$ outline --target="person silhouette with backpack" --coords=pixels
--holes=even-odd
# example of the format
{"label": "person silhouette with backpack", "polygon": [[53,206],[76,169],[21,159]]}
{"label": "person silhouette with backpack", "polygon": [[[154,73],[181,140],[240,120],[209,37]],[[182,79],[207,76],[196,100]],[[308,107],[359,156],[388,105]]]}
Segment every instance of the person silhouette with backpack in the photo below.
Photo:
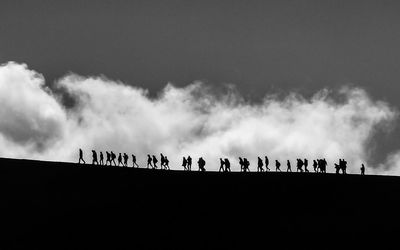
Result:
{"label": "person silhouette with backpack", "polygon": [[335,163],[334,164],[335,168],[335,172],[336,174],[340,174],[341,164],[341,159],[339,159],[339,164]]}
{"label": "person silhouette with backpack", "polygon": [[123,167],[122,157],[121,153],[119,153],[118,158],[118,166],[120,166],[120,163]]}
{"label": "person silhouette with backpack", "polygon": [[205,161],[201,156],[198,161],[198,163],[199,171],[203,171],[202,172],[206,171],[205,166],[206,162]]}
{"label": "person silhouette with backpack", "polygon": [[99,163],[100,165],[104,165],[104,159],[103,152],[100,152],[100,158]]}
{"label": "person silhouette with backpack", "polygon": [[97,154],[95,150],[92,150],[92,165],[96,165],[94,164],[98,165],[99,164],[97,158]]}
{"label": "person silhouette with backpack", "polygon": [[83,158],[83,153],[82,149],[79,148],[79,159],[78,164],[80,164],[82,160],[83,164],[86,164],[84,159]]}
{"label": "person silhouette with backpack", "polygon": [[321,173],[326,173],[327,162],[325,158],[323,159],[321,159],[321,168],[320,166]]}
{"label": "person silhouette with backpack", "polygon": [[314,172],[317,172],[318,170],[318,163],[314,158],[313,163],[313,168]]}
{"label": "person silhouette with backpack", "polygon": [[112,151],[110,152],[111,156],[111,162],[114,163],[114,166],[117,166],[116,161],[115,163],[116,156],[114,152]]}
{"label": "person silhouette with backpack", "polygon": [[165,166],[165,158],[163,154],[161,152],[160,155],[160,169],[164,169],[165,168],[164,164]]}
{"label": "person silhouette with backpack", "polygon": [[225,158],[224,163],[225,167],[225,171],[223,172],[231,172],[230,163],[229,159],[227,158]]}
{"label": "person silhouette with backpack", "polygon": [[111,155],[107,150],[106,152],[106,161],[105,163],[106,167],[108,163],[109,163],[111,167]]}
{"label": "person silhouette with backpack", "polygon": [[269,164],[269,160],[267,156],[265,156],[265,164],[266,172],[271,170],[270,169],[268,166]]}
{"label": "person silhouette with backpack", "polygon": [[220,165],[219,172],[223,172],[226,170],[224,168],[225,162],[221,157],[220,159]]}
{"label": "person silhouette with backpack", "polygon": [[299,172],[303,172],[302,165],[303,167],[303,161],[301,159],[297,159],[297,168],[296,172],[301,171]]}
{"label": "person silhouette with backpack", "polygon": [[304,159],[304,164],[303,162],[304,167],[304,171],[308,173],[310,171],[307,169],[308,165],[308,160],[306,159]]}
{"label": "person silhouette with backpack", "polygon": [[188,156],[187,159],[187,167],[189,171],[191,171],[192,161],[192,160],[191,156]]}
{"label": "person silhouette with backpack", "polygon": [[135,165],[138,169],[139,167],[139,166],[136,162],[136,157],[133,153],[132,155],[132,164],[133,164],[132,166],[134,169]]}
{"label": "person silhouette with backpack", "polygon": [[185,157],[183,157],[182,164],[182,165],[184,169],[184,171],[188,170],[186,166],[187,165],[187,161]]}
{"label": "person silhouette with backpack", "polygon": [[344,159],[342,159],[341,170],[342,170],[342,174],[346,174],[347,173],[346,169],[347,171],[347,161]]}
{"label": "person silhouette with backpack", "polygon": [[280,168],[281,164],[277,159],[275,163],[277,164],[275,164],[276,168],[276,172],[277,171],[281,172],[281,169]]}
{"label": "person silhouette with backpack", "polygon": [[164,158],[164,167],[166,170],[170,170],[168,157],[166,155]]}
{"label": "person silhouette with backpack", "polygon": [[125,153],[123,154],[124,164],[122,164],[126,167],[128,167],[128,162],[129,156]]}
{"label": "person silhouette with backpack", "polygon": [[292,172],[291,165],[290,161],[288,159],[287,161],[287,172]]}
{"label": "person silhouette with backpack", "polygon": [[244,170],[244,162],[242,158],[240,157],[239,157],[240,171],[241,172],[245,171]]}
{"label": "person silhouette with backpack", "polygon": [[361,165],[360,171],[361,169],[361,175],[365,175],[365,167],[363,163]]}
{"label": "person silhouette with backpack", "polygon": [[264,171],[263,167],[264,163],[263,165],[263,161],[259,156],[258,159],[257,172],[263,172]]}
{"label": "person silhouette with backpack", "polygon": [[250,172],[249,165],[250,167],[250,163],[247,158],[243,158],[244,170],[244,172]]}
{"label": "person silhouette with backpack", "polygon": [[148,155],[147,164],[147,168],[149,168],[149,165],[152,169],[153,167],[152,162],[152,158],[148,153],[147,157]]}
{"label": "person silhouette with backpack", "polygon": [[152,158],[153,164],[153,168],[157,169],[158,168],[157,165],[158,160],[157,159],[155,155],[153,155]]}

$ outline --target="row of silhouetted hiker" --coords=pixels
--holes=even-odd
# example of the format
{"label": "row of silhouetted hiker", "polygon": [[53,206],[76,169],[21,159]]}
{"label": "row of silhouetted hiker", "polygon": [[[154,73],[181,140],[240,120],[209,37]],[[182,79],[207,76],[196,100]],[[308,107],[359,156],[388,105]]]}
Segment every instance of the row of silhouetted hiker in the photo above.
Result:
{"label": "row of silhouetted hiker", "polygon": [[[118,156],[112,151],[106,151],[106,157],[105,162],[103,152],[99,152],[99,159],[96,151],[92,149],[92,165],[117,166],[128,167],[129,156],[125,153],[119,153]],[[169,159],[161,153],[160,156],[160,166],[157,165],[159,161],[155,155],[147,155],[147,168],[158,169],[159,166],[161,169],[169,170]],[[325,158],[323,159],[315,159],[312,163],[313,171],[317,173],[326,173],[327,162]],[[271,171],[270,167],[270,162],[267,156],[263,157],[264,158],[258,157],[257,162],[257,172]],[[299,159],[298,157],[296,164],[296,172],[309,172],[308,168],[309,164],[308,159]],[[220,158],[220,163],[219,172],[231,172],[231,164],[228,158]],[[239,157],[240,172],[250,172],[250,163],[248,159],[244,157]],[[335,164],[335,172],[338,173],[346,174],[347,166],[347,161],[343,159],[339,159],[339,164]],[[187,157],[183,157],[182,164],[183,169],[187,171],[192,171],[192,160],[191,155]],[[205,167],[206,163],[204,159],[200,157],[197,162],[199,171],[206,171]],[[79,159],[78,163],[82,163],[87,164],[83,158],[83,153],[82,149],[79,149]],[[281,163],[277,160],[275,160],[275,171],[281,172]],[[291,162],[287,159],[286,166],[286,172],[292,172]],[[136,161],[136,156],[132,154],[131,156],[132,160],[132,167],[139,167]],[[365,167],[363,163],[360,169],[362,175],[365,175]]]}

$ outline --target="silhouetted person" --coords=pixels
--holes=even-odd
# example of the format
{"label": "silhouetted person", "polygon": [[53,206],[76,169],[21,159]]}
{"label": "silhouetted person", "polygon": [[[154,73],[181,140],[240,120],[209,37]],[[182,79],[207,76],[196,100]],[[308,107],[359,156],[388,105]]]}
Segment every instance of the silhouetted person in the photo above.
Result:
{"label": "silhouetted person", "polygon": [[244,169],[244,162],[242,158],[240,157],[239,157],[240,171],[241,173]]}
{"label": "silhouetted person", "polygon": [[129,157],[125,152],[123,155],[124,162],[124,166],[127,167],[128,167],[128,161]]}
{"label": "silhouetted person", "polygon": [[148,154],[147,164],[147,168],[149,168],[150,165],[153,169],[152,161],[152,157]]}
{"label": "silhouetted person", "polygon": [[82,149],[79,149],[79,161],[78,162],[80,165],[81,161],[85,164],[85,160],[83,158],[83,153]]}
{"label": "silhouetted person", "polygon": [[342,171],[343,165],[342,159],[339,159],[339,163],[337,165],[336,163],[334,164],[335,168],[335,173],[337,174],[341,173],[340,172],[341,169]]}
{"label": "silhouetted person", "polygon": [[184,169],[184,170],[188,170],[186,166],[187,165],[187,161],[185,157],[183,157],[182,164],[182,165]]}
{"label": "silhouetted person", "polygon": [[306,159],[305,158],[303,163],[304,167],[304,171],[306,172],[309,172],[308,168],[307,170],[308,164],[308,160]]}
{"label": "silhouetted person", "polygon": [[268,167],[269,165],[269,160],[267,156],[265,156],[265,165],[266,171],[270,171],[270,168]]}
{"label": "silhouetted person", "polygon": [[[112,151],[110,151],[111,157],[111,162],[114,163],[114,166],[117,166],[116,161],[115,163],[116,156],[114,152]],[[111,166],[111,163],[110,164]]]}
{"label": "silhouetted person", "polygon": [[327,162],[325,158],[323,159],[322,160],[321,158],[319,167],[321,172],[322,173],[326,173],[326,170]]}
{"label": "silhouetted person", "polygon": [[169,161],[166,155],[164,158],[164,165],[165,169],[169,170],[170,169],[169,165]]}
{"label": "silhouetted person", "polygon": [[153,168],[157,168],[157,163],[158,161],[155,155],[152,156],[153,164]]}
{"label": "silhouetted person", "polygon": [[100,165],[104,165],[104,156],[102,152],[100,152],[100,158],[99,163]]}
{"label": "silhouetted person", "polygon": [[109,163],[111,167],[111,155],[107,150],[106,152],[106,161],[105,163],[106,167],[108,163]]}
{"label": "silhouetted person", "polygon": [[249,170],[250,163],[247,158],[244,158],[243,160],[244,168],[244,172],[250,172],[250,168]]}
{"label": "silhouetted person", "polygon": [[287,161],[287,172],[292,172],[291,165],[290,161],[288,159]]}
{"label": "silhouetted person", "polygon": [[303,172],[302,165],[303,167],[303,161],[301,159],[297,159],[297,168],[296,172],[301,171],[299,172]]}
{"label": "silhouetted person", "polygon": [[198,161],[199,172],[200,171],[206,171],[205,166],[206,162],[205,161],[201,156]]}
{"label": "silhouetted person", "polygon": [[164,169],[165,167],[165,158],[163,154],[161,152],[160,155],[160,169]]}
{"label": "silhouetted person", "polygon": [[264,163],[263,165],[263,161],[259,156],[258,158],[257,171],[259,172],[263,172],[264,171],[263,167]]}
{"label": "silhouetted person", "polygon": [[224,172],[225,168],[224,170],[225,161],[221,158],[220,159],[220,165],[219,172],[222,172],[220,171]]}
{"label": "silhouetted person", "polygon": [[314,158],[313,163],[313,168],[314,172],[317,172],[318,170],[318,164],[316,160]]}
{"label": "silhouetted person", "polygon": [[119,152],[118,159],[118,166],[120,166],[120,163],[123,167],[122,157],[122,154],[120,153]]}
{"label": "silhouetted person", "polygon": [[277,171],[281,172],[280,165],[281,167],[281,164],[277,159],[275,163],[276,168],[276,172]]}
{"label": "silhouetted person", "polygon": [[339,166],[341,166],[342,174],[346,174],[347,172],[346,173],[347,167],[347,161],[344,160],[346,159],[342,159],[341,161],[341,165]]}
{"label": "silhouetted person", "polygon": [[92,150],[92,165],[96,165],[94,164],[98,165],[99,164],[97,158],[97,154],[95,150]]}
{"label": "silhouetted person", "polygon": [[322,162],[321,164],[322,159],[318,159],[316,160],[317,164],[316,170],[317,174],[319,172],[321,172],[321,168]]}
{"label": "silhouetted person", "polygon": [[132,165],[133,163],[132,167],[135,167],[135,164],[138,169],[139,167],[139,166],[136,162],[136,156],[132,154]]}
{"label": "silhouetted person", "polygon": [[229,162],[228,158],[225,158],[224,162],[225,168],[225,172],[229,172],[227,171],[231,172],[230,164],[230,160]]}
{"label": "silhouetted person", "polygon": [[361,175],[365,175],[365,168],[364,164],[361,164],[361,169],[360,167],[361,173]]}
{"label": "silhouetted person", "polygon": [[187,167],[189,171],[191,171],[192,161],[192,160],[191,156],[188,156],[187,159]]}
{"label": "silhouetted person", "polygon": [[317,172],[319,172],[323,173],[323,164],[324,164],[322,159],[318,159],[316,160],[317,162]]}
{"label": "silhouetted person", "polygon": [[337,164],[336,163],[334,164],[335,168],[335,173],[338,174],[340,173],[340,167],[341,169],[340,164],[341,163]]}
{"label": "silhouetted person", "polygon": [[157,163],[158,161],[155,155],[153,155],[152,158],[153,164],[153,168],[157,169]]}

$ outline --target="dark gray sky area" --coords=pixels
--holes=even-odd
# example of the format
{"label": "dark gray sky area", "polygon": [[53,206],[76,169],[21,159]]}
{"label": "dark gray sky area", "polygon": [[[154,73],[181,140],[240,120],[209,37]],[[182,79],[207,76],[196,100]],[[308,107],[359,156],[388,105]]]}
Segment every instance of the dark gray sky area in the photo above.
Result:
{"label": "dark gray sky area", "polygon": [[[4,1],[0,2],[0,61],[5,62],[10,60],[27,63],[29,67],[45,75],[48,83],[70,71],[85,75],[96,75],[103,74],[111,78],[147,88],[153,93],[159,90],[169,81],[181,86],[196,80],[205,80],[211,84],[234,83],[246,97],[257,99],[269,91],[278,92],[292,90],[308,95],[324,87],[335,87],[351,83],[365,88],[373,97],[387,101],[400,108],[398,95],[400,75],[400,1],[190,1]],[[389,139],[386,148],[395,147],[395,139]]]}
{"label": "dark gray sky area", "polygon": [[298,89],[306,92],[337,84],[352,83],[365,87],[378,97],[397,102],[397,87],[400,77],[399,65],[400,59],[400,4],[395,1],[209,1],[40,1],[1,1],[0,10],[0,61],[14,60],[27,63],[32,68],[44,74],[49,81],[71,70],[80,74],[102,74],[156,91],[169,81],[182,85],[200,79],[215,83],[230,82],[239,85],[241,91],[256,95],[272,89]]}

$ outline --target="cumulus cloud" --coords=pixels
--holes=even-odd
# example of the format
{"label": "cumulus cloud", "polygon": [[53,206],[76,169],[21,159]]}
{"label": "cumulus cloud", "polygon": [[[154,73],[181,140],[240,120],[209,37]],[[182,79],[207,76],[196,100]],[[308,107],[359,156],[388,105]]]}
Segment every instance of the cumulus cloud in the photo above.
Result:
{"label": "cumulus cloud", "polygon": [[65,130],[64,124],[66,120],[65,112],[51,93],[44,85],[44,80],[43,76],[33,71],[27,69],[25,65],[20,65],[13,62],[0,66],[0,149],[3,154],[9,155],[29,153],[33,151],[43,152],[56,141],[62,137]]}
{"label": "cumulus cloud", "polygon": [[[335,91],[324,89],[307,99],[294,92],[282,98],[267,94],[262,102],[252,103],[246,101],[230,88],[224,93],[215,93],[212,88],[200,82],[196,82],[182,88],[175,87],[169,83],[155,98],[150,98],[146,89],[130,86],[101,77],[86,77],[70,74],[56,82],[57,94],[46,88],[43,76],[24,65],[11,62],[0,66],[0,152],[2,156],[54,160],[77,161],[77,148],[83,148],[88,159],[91,148],[101,151],[110,150],[135,154],[141,165],[145,164],[146,155],[164,153],[169,156],[173,168],[179,169],[182,156],[191,154],[194,159],[202,155],[207,162],[206,169],[211,170],[217,169],[218,157],[229,157],[235,170],[239,156],[244,156],[251,160],[251,168],[255,169],[257,156],[267,155],[273,160],[278,159],[284,164],[288,158],[294,163],[295,158],[326,158],[332,172],[332,165],[339,158],[347,159],[351,172],[359,172],[360,163],[368,161],[368,143],[378,129],[394,122],[398,113],[385,102],[372,100],[364,89],[344,87]],[[380,173],[397,170],[400,157],[391,156],[388,162],[370,169],[369,172]],[[59,100],[64,93],[76,100],[73,107],[64,107]]]}
{"label": "cumulus cloud", "polygon": [[373,172],[380,174],[395,175],[400,175],[400,149],[399,151],[393,152],[389,154],[384,162],[380,164],[379,164],[378,168]]}

